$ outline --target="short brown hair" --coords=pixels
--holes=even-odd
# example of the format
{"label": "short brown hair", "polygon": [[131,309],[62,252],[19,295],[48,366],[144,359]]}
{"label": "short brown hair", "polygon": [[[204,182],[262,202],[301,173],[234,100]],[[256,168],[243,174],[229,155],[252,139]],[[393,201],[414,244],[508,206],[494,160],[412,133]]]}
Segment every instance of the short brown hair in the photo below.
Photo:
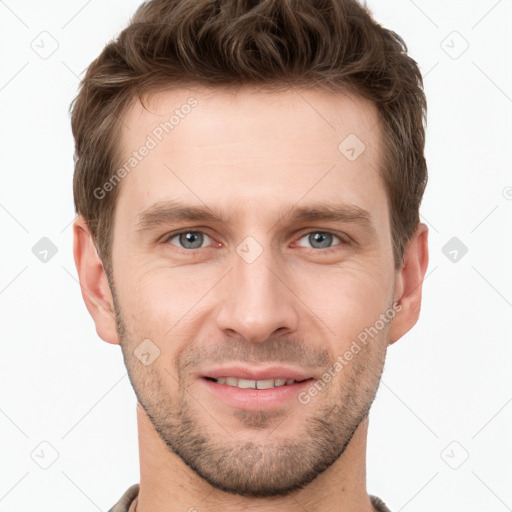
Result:
{"label": "short brown hair", "polygon": [[111,251],[115,205],[119,186],[99,200],[94,192],[112,176],[120,157],[117,145],[124,112],[134,98],[161,90],[194,85],[231,88],[246,85],[269,89],[300,87],[322,87],[334,92],[350,92],[371,100],[377,108],[385,149],[380,171],[384,180],[389,204],[395,268],[403,266],[403,253],[419,222],[419,208],[427,181],[427,168],[424,156],[426,108],[422,77],[417,64],[407,53],[407,46],[400,36],[378,24],[367,7],[353,0],[152,0],[141,4],[127,28],[108,44],[88,68],[77,95],[70,107],[75,148],[75,167],[73,187],[76,212],[85,218],[107,273],[111,271]]}

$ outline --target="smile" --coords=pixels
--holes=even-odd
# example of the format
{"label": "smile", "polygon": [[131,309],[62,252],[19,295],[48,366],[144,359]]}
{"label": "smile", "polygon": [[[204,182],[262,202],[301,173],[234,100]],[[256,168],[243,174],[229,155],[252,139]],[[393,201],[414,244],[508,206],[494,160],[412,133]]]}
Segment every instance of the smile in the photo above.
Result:
{"label": "smile", "polygon": [[303,382],[294,379],[278,378],[274,379],[252,380],[234,377],[220,377],[216,379],[210,377],[209,379],[219,384],[223,384],[244,389],[269,389],[288,385],[292,385],[298,382]]}

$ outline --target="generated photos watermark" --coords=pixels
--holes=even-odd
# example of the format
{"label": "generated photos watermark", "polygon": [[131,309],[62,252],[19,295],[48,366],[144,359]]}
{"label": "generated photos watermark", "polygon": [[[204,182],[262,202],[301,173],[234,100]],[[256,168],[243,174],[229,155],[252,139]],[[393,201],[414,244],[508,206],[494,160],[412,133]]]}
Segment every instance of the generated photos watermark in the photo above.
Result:
{"label": "generated photos watermark", "polygon": [[142,160],[150,154],[151,150],[157,147],[160,142],[187,116],[198,103],[197,99],[191,97],[182,105],[173,112],[169,119],[158,124],[146,138],[145,142],[136,150],[132,154],[124,163],[102,186],[95,189],[93,194],[96,199],[101,200],[118,185],[120,181],[134,169],[135,169]]}
{"label": "generated photos watermark", "polygon": [[357,339],[353,340],[351,346],[344,353],[337,356],[335,361],[327,371],[306,390],[301,392],[297,397],[299,402],[304,405],[310,403],[311,399],[319,394],[336,375],[340,373],[357,354],[362,350],[362,346],[366,346],[370,340],[377,336],[402,308],[401,304],[396,303],[385,312],[381,314],[378,320],[371,326],[366,328],[358,334]]}

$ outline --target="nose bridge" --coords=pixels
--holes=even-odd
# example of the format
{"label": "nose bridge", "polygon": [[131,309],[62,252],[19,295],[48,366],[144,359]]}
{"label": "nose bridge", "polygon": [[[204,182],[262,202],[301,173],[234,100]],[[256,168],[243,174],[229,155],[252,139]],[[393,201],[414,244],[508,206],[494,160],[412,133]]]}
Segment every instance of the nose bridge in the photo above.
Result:
{"label": "nose bridge", "polygon": [[264,341],[279,329],[289,332],[297,329],[297,317],[293,302],[293,295],[281,280],[280,271],[282,264],[277,255],[273,253],[270,244],[260,244],[254,237],[248,237],[237,246],[233,256],[233,269],[228,273],[225,293],[221,299],[222,305],[217,319],[219,328],[231,334],[242,336],[249,341]]}

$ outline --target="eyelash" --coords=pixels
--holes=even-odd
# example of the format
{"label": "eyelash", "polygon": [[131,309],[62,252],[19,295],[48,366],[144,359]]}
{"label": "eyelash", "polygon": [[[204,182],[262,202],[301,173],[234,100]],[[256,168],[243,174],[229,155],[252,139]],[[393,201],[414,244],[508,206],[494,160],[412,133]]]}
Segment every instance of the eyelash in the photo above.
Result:
{"label": "eyelash", "polygon": [[[328,234],[332,235],[340,240],[340,243],[331,247],[323,249],[318,249],[306,247],[302,247],[305,249],[309,249],[318,253],[330,253],[339,249],[340,247],[350,245],[351,243],[348,236],[325,230],[320,230],[316,229],[301,233],[298,239],[299,240],[310,234],[317,233]],[[209,234],[199,229],[187,229],[165,235],[162,241],[163,245],[169,244],[171,239],[185,233],[201,233],[213,239]],[[208,247],[202,247],[195,249],[187,249],[171,244],[175,248],[188,254],[196,252],[202,249],[206,249]]]}

